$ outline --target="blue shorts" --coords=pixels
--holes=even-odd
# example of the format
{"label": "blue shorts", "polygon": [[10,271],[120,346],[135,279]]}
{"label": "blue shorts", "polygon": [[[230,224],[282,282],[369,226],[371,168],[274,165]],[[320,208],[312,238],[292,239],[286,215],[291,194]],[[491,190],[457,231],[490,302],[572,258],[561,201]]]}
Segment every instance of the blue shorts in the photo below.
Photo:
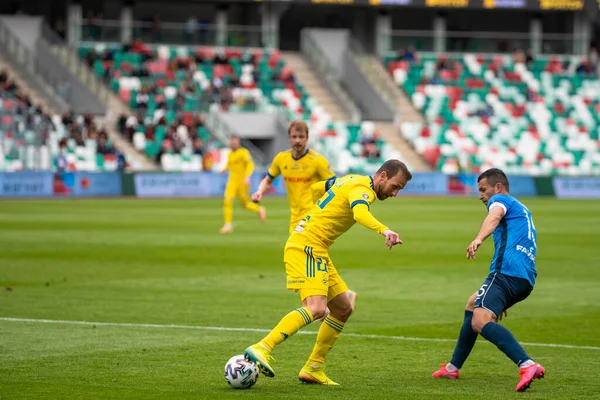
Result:
{"label": "blue shorts", "polygon": [[515,304],[527,298],[533,289],[530,283],[525,279],[497,273],[489,274],[477,293],[474,308],[483,308],[492,312],[497,318],[503,312]]}

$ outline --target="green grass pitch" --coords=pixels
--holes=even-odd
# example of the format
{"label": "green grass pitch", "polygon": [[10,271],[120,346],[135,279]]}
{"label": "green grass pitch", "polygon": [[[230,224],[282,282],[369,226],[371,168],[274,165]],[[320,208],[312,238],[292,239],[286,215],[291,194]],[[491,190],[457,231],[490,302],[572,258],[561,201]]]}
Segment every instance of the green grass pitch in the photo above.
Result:
{"label": "green grass pitch", "polygon": [[[386,251],[383,238],[357,225],[331,248],[330,256],[349,286],[359,293],[357,309],[327,360],[327,372],[341,387],[301,386],[296,376],[312,348],[317,322],[274,350],[276,378],[261,377],[254,388],[244,391],[229,389],[223,378],[224,362],[261,338],[283,315],[299,305],[297,294],[286,291],[282,252],[287,235],[287,202],[281,198],[266,198],[269,220],[264,225],[235,205],[235,234],[224,236],[217,234],[223,220],[220,199],[147,200],[1,200],[0,210],[0,399],[281,399],[415,399],[600,398],[598,371],[600,367],[600,202],[549,199],[522,199],[532,212],[538,234],[538,284],[529,299],[511,309],[504,323],[525,346],[528,353],[547,368],[546,379],[534,382],[527,394],[514,393],[519,371],[500,351],[480,338],[458,381],[430,379],[430,374],[451,356],[468,296],[478,289],[486,275],[493,248],[491,239],[484,244],[476,261],[465,260],[465,251],[485,216],[484,206],[475,198],[429,198],[403,197],[372,205],[374,215],[399,232],[405,245]],[[217,330],[209,327],[243,328],[238,330]],[[73,321],[98,322],[84,326]]]}

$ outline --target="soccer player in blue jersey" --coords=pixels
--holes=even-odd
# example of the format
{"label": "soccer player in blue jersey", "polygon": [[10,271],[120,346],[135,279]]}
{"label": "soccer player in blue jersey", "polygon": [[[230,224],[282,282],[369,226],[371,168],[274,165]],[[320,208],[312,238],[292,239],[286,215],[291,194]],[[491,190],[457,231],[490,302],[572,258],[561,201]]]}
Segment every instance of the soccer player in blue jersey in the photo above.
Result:
{"label": "soccer player in blue jersey", "polygon": [[516,388],[516,392],[525,392],[533,381],[543,377],[546,369],[531,359],[509,330],[497,323],[511,306],[527,298],[533,289],[537,273],[535,265],[536,251],[536,232],[530,212],[523,204],[509,194],[509,181],[502,170],[494,168],[483,172],[478,178],[479,199],[486,205],[488,213],[476,237],[467,248],[466,258],[475,259],[477,250],[486,238],[493,234],[495,251],[490,268],[490,273],[479,290],[468,299],[463,323],[451,361],[432,374],[434,378],[447,377],[451,379],[458,379],[460,370],[471,351],[479,334],[495,345],[520,368],[520,380]]}

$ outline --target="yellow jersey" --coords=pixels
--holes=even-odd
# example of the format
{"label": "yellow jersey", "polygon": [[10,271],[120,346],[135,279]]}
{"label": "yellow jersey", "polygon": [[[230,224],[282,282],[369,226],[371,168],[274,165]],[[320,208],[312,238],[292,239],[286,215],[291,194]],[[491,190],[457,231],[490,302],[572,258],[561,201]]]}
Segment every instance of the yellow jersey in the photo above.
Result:
{"label": "yellow jersey", "polygon": [[282,174],[285,183],[290,209],[292,216],[302,213],[305,214],[311,209],[314,204],[311,191],[311,185],[317,182],[328,179],[336,175],[329,170],[329,164],[325,158],[320,154],[313,150],[307,149],[306,153],[297,159],[293,157],[291,150],[284,151],[277,154],[272,163],[268,171],[270,178],[274,179]]}
{"label": "yellow jersey", "polygon": [[307,215],[298,225],[288,240],[294,243],[324,248],[328,248],[338,237],[350,229],[357,221],[376,232],[381,233],[388,228],[375,219],[369,212],[370,206],[376,198],[376,194],[374,190],[372,176],[348,175],[341,178],[331,179],[325,182],[325,193],[312,208]]}
{"label": "yellow jersey", "polygon": [[229,171],[229,181],[234,182],[241,182],[252,174],[254,170],[254,164],[252,160],[250,152],[245,148],[241,147],[234,151],[231,151],[228,155],[228,160],[225,169]]}

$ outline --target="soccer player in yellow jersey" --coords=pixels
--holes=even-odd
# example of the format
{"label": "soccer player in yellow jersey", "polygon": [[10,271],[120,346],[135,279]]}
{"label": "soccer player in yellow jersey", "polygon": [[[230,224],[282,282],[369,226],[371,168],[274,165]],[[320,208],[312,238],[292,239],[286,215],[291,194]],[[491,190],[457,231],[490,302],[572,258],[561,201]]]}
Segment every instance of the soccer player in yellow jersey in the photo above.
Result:
{"label": "soccer player in yellow jersey", "polygon": [[[308,213],[318,198],[314,199],[310,186],[317,182],[334,178],[335,174],[330,171],[328,162],[322,155],[306,146],[309,138],[309,128],[305,121],[296,120],[291,122],[288,128],[288,137],[290,145],[290,149],[277,154],[270,167],[267,175],[261,182],[257,190],[252,196],[252,200],[256,203],[260,203],[264,194],[278,176],[282,175],[285,183],[290,210],[290,224],[289,233],[291,234],[299,223]],[[352,291],[347,291],[353,308],[358,294]]]}
{"label": "soccer player in yellow jersey", "polygon": [[387,160],[372,177],[368,176],[350,175],[314,185],[317,192],[323,188],[325,192],[308,214],[303,218],[287,241],[284,251],[284,259],[287,277],[287,289],[299,292],[303,306],[287,314],[269,334],[259,342],[245,349],[245,356],[258,365],[262,373],[270,377],[274,376],[270,353],[274,348],[303,327],[324,316],[327,307],[331,310],[321,325],[317,335],[316,343],[308,360],[299,373],[300,382],[328,385],[338,385],[326,376],[323,370],[323,363],[328,353],[335,343],[352,312],[352,308],[347,294],[348,288],[338,273],[329,256],[328,249],[338,237],[350,229],[356,222],[384,236],[386,246],[391,249],[394,245],[402,243],[398,234],[377,220],[370,212],[370,206],[376,198],[382,200],[395,196],[403,189],[412,176],[405,164],[398,160]]}
{"label": "soccer player in yellow jersey", "polygon": [[233,214],[233,200],[238,196],[243,207],[248,210],[258,214],[262,222],[266,219],[266,211],[264,207],[260,207],[251,201],[249,192],[250,190],[250,178],[254,170],[254,165],[249,150],[240,146],[240,138],[236,136],[232,136],[230,140],[231,151],[228,155],[228,160],[225,168],[222,173],[229,171],[229,176],[224,195],[224,225],[219,232],[224,233],[229,233],[233,232],[232,220]]}
{"label": "soccer player in yellow jersey", "polygon": [[314,204],[310,189],[312,184],[332,178],[336,175],[330,171],[328,161],[319,153],[307,147],[309,132],[306,122],[299,120],[291,122],[288,129],[288,137],[290,144],[290,149],[277,154],[270,167],[267,175],[261,182],[257,190],[252,196],[252,200],[257,203],[261,201],[264,194],[278,176],[282,175],[285,183],[290,210],[290,234]]}

